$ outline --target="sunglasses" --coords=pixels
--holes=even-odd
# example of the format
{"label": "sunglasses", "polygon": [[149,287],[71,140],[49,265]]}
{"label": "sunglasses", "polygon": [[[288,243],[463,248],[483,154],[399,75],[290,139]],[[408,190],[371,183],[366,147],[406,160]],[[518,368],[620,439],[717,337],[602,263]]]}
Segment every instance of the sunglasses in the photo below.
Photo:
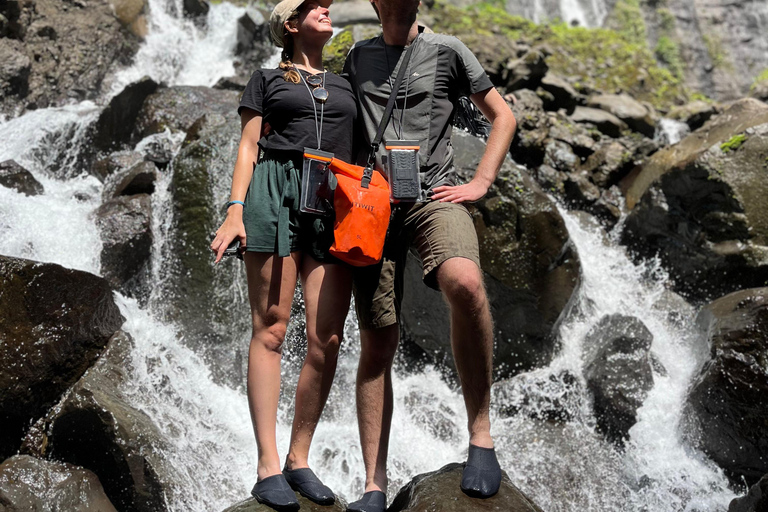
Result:
{"label": "sunglasses", "polygon": [[316,75],[310,75],[305,78],[307,84],[313,87],[312,94],[317,101],[321,103],[325,103],[329,96],[328,90],[323,87],[323,77]]}

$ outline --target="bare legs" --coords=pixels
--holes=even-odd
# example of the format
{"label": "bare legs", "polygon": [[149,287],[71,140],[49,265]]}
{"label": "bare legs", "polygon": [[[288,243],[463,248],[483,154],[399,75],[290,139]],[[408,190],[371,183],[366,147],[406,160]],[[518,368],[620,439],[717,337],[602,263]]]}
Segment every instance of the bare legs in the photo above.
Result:
{"label": "bare legs", "polygon": [[304,289],[307,320],[308,351],[299,379],[290,452],[286,464],[290,469],[306,467],[310,443],[327,398],[335,371],[338,351],[342,337],[344,321],[349,307],[351,276],[347,269],[339,265],[321,265],[306,255],[302,260],[300,253],[292,253],[290,257],[282,258],[272,254],[258,253],[246,253],[245,258],[253,325],[253,332],[250,346],[247,383],[249,403],[258,449],[258,480],[280,473],[281,467],[276,444],[276,423],[280,384],[280,362],[297,276],[300,270]]}
{"label": "bare legs", "polygon": [[[450,258],[437,268],[437,280],[444,297],[450,308],[452,349],[461,384],[468,416],[468,427],[471,444],[487,448],[494,446],[490,432],[489,406],[492,375],[493,328],[489,305],[483,284],[481,271],[475,263],[465,258]],[[361,354],[357,380],[357,405],[362,448],[366,471],[366,492],[377,490],[386,491],[387,484],[386,467],[392,412],[392,392],[391,367],[399,339],[399,329],[397,324],[379,329],[361,331]]]}
{"label": "bare legs", "polygon": [[304,257],[301,273],[305,304],[308,347],[306,356],[300,375],[296,393],[294,418],[289,452],[285,465],[289,470],[308,467],[308,454],[313,435],[327,399],[335,373],[338,353],[343,334],[344,322],[350,305],[351,273],[349,269],[341,265],[326,264],[322,265],[310,257]]}

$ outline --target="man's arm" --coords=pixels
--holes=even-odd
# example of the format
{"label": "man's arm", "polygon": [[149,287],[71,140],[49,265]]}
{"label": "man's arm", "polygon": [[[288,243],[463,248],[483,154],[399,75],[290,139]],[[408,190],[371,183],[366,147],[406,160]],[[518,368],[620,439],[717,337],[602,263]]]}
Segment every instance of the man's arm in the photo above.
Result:
{"label": "man's arm", "polygon": [[459,203],[476,201],[484,196],[495,179],[512,142],[516,127],[516,121],[512,112],[496,89],[492,87],[487,90],[472,94],[470,98],[492,125],[486,148],[472,180],[467,184],[456,186],[445,186],[435,187],[432,199],[447,202]]}

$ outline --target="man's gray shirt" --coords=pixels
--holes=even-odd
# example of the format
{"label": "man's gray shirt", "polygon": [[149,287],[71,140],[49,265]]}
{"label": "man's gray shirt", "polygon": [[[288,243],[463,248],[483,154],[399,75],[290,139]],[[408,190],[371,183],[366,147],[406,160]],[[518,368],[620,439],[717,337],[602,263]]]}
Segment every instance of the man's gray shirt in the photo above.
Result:
{"label": "man's gray shirt", "polygon": [[[455,37],[423,32],[416,40],[406,74],[399,88],[396,104],[384,134],[384,140],[419,140],[422,187],[426,190],[442,185],[456,184],[453,162],[453,150],[450,139],[454,112],[459,98],[487,90],[493,86],[477,59],[466,46]],[[385,45],[383,36],[356,43],[350,51],[345,62],[344,73],[349,75],[353,90],[358,100],[364,129],[362,151],[366,157],[383,115],[404,54],[404,47]],[[381,169],[381,160],[377,157],[377,164]]]}

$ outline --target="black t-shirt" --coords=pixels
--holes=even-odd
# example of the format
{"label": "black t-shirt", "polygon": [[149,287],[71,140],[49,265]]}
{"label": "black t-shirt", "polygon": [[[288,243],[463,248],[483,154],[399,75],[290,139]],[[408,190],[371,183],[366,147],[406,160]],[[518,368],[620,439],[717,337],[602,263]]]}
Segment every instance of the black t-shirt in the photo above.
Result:
{"label": "black t-shirt", "polygon": [[[349,162],[352,156],[353,127],[357,112],[357,107],[351,86],[346,80],[330,72],[325,73],[325,88],[329,93],[327,101],[322,105],[314,99],[303,81],[297,84],[286,81],[283,76],[285,71],[279,69],[261,69],[254,72],[242,96],[238,110],[240,114],[243,108],[249,108],[263,115],[263,121],[270,124],[272,130],[258,141],[261,149],[294,150],[303,151],[304,147],[317,148],[317,137],[314,105],[316,109],[318,126],[322,117],[321,150],[332,152],[336,157]],[[310,74],[300,69],[301,74],[305,78]]]}

